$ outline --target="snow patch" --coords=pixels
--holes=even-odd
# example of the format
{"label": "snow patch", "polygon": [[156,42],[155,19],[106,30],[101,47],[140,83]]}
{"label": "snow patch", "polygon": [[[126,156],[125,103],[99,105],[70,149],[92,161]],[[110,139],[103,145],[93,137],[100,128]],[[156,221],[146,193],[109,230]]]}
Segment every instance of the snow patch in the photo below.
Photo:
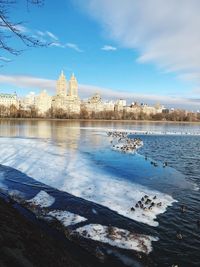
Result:
{"label": "snow patch", "polygon": [[49,215],[56,218],[58,220],[65,226],[67,227],[67,226],[76,224],[87,220],[87,219],[79,215],[72,213],[68,211],[56,210],[52,210],[54,211],[50,211],[47,215]]}
{"label": "snow patch", "polygon": [[156,240],[157,242],[158,238],[146,235],[131,233],[130,231],[110,226],[105,226],[98,224],[90,224],[79,228],[74,231],[78,232],[82,237],[109,244],[112,246],[118,247],[124,249],[133,250],[147,254],[149,254],[152,250],[152,246],[151,242]]}
{"label": "snow patch", "polygon": [[39,206],[43,208],[48,207],[49,207],[55,202],[55,198],[51,196],[46,192],[42,190],[43,191],[41,191],[33,198],[27,201],[27,202],[32,204],[33,205]]}

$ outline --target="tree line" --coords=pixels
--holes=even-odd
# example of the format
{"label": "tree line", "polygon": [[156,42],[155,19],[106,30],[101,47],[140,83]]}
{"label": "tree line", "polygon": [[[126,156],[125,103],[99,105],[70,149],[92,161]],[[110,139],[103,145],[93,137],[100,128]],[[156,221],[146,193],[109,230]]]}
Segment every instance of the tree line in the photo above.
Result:
{"label": "tree line", "polygon": [[147,114],[141,111],[136,113],[130,112],[124,111],[126,110],[120,111],[114,111],[88,112],[86,108],[81,107],[80,114],[71,113],[66,111],[62,109],[49,109],[48,111],[41,115],[39,111],[33,106],[26,110],[20,107],[18,108],[14,105],[7,107],[3,105],[0,105],[0,118],[46,118],[51,119],[49,118],[58,119],[83,119],[87,120],[91,119],[102,120],[141,120],[164,121],[188,122],[200,121],[200,113],[188,112],[181,110],[176,110],[168,112],[164,112],[155,114]]}

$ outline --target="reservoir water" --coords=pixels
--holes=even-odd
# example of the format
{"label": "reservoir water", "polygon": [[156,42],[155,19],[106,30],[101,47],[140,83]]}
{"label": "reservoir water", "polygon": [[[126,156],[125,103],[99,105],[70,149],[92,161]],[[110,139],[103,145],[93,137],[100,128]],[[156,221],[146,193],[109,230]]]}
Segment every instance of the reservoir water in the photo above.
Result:
{"label": "reservoir water", "polygon": [[[88,121],[75,121],[15,120],[1,120],[0,125],[0,189],[10,195],[15,194],[26,200],[30,200],[38,194],[45,199],[44,191],[54,199],[49,207],[49,212],[54,212],[58,210],[70,212],[77,215],[75,222],[71,223],[71,228],[88,229],[88,224],[92,229],[90,237],[95,242],[94,230],[102,231],[101,226],[111,226],[138,234],[139,238],[148,237],[146,256],[148,266],[200,266],[200,228],[197,222],[200,218],[200,135],[200,124],[194,124],[130,122]],[[130,138],[140,137],[144,144],[135,154],[127,154],[112,150],[111,139],[106,135],[107,130],[129,131],[133,133]],[[144,194],[157,197],[162,203],[162,207],[146,213],[130,210]],[[122,266],[135,266],[133,251],[137,251],[136,246],[127,239],[126,245],[110,243],[111,248],[117,245],[122,262]],[[103,235],[99,242],[109,242]],[[183,204],[186,208],[185,212],[180,212]],[[93,225],[98,225],[99,229],[93,228]],[[167,166],[163,167],[163,162],[167,162]],[[182,239],[176,238],[181,233]]]}

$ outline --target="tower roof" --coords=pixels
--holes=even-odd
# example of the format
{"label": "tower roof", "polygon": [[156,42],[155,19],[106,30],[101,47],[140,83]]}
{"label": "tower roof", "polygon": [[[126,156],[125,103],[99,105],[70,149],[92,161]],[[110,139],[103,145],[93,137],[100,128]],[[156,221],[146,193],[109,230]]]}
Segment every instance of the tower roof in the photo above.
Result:
{"label": "tower roof", "polygon": [[70,80],[76,80],[76,78],[73,72],[70,78]]}
{"label": "tower roof", "polygon": [[65,78],[64,71],[62,69],[60,76],[60,78]]}

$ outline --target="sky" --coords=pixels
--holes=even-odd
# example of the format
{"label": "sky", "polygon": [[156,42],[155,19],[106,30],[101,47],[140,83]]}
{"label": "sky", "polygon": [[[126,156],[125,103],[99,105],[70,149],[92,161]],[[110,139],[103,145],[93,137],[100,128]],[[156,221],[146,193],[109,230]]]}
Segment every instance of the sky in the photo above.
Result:
{"label": "sky", "polygon": [[19,96],[26,95],[30,92],[38,93],[45,88],[51,95],[55,95],[55,82],[62,69],[68,80],[74,71],[79,83],[79,94],[81,98],[87,98],[96,92],[100,93],[104,100],[123,98],[130,103],[134,101],[143,102],[149,104],[161,103],[167,107],[184,108],[196,111],[200,108],[200,20],[199,12],[200,8],[200,0],[145,0],[141,1],[135,0],[69,0],[49,1],[45,0],[42,6],[27,5],[25,0],[19,0],[16,5],[12,5],[9,11],[10,20],[16,22],[22,21],[20,28],[23,33],[48,43],[48,47],[28,48],[15,38],[10,39],[9,43],[13,46],[25,50],[18,56],[14,56],[0,49],[0,59],[1,63],[0,74],[0,92],[12,93],[16,91]]}

